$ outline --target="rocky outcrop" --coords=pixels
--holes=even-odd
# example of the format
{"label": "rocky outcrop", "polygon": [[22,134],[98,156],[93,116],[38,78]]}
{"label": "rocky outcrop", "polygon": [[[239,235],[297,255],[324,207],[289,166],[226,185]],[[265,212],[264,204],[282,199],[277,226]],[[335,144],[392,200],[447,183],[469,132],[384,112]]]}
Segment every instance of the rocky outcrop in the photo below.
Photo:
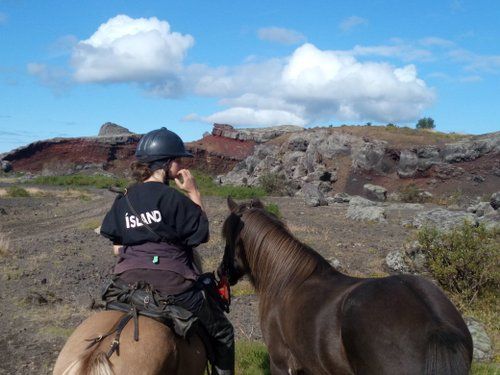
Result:
{"label": "rocky outcrop", "polygon": [[[118,174],[127,174],[130,163],[135,160],[134,153],[141,135],[131,133],[128,129],[109,122],[102,125],[98,137],[64,138],[58,138],[35,142],[2,155],[1,167],[4,172],[9,170],[48,174],[65,174],[87,169],[103,170]],[[188,167],[192,166],[210,173],[226,173],[232,170],[238,162],[252,154],[256,142],[248,140],[239,140],[211,134],[198,141],[186,143],[186,148],[193,153],[194,158],[185,161]]]}
{"label": "rocky outcrop", "polygon": [[230,125],[224,124],[214,124],[212,135],[225,138],[246,141],[252,141],[258,143],[263,143],[287,133],[299,132],[304,130],[304,128],[297,126],[287,125],[263,128],[237,129]]}
{"label": "rocky outcrop", "polygon": [[368,198],[374,199],[380,201],[386,201],[387,199],[387,189],[381,186],[370,184],[364,184],[363,188]]}
{"label": "rocky outcrop", "polygon": [[430,226],[435,227],[440,230],[450,230],[467,222],[471,224],[475,224],[478,222],[476,216],[471,213],[460,211],[453,211],[441,208],[437,208],[417,214],[413,220],[413,227],[420,228],[426,226]]}
{"label": "rocky outcrop", "polygon": [[476,319],[470,317],[466,317],[465,320],[470,333],[471,333],[473,344],[473,358],[478,361],[488,361],[492,359],[493,351],[491,340],[487,334],[484,325]]}
{"label": "rocky outcrop", "polygon": [[[324,195],[327,200],[342,191],[357,195],[362,194],[378,200],[385,200],[383,190],[390,190],[383,184],[376,193],[373,189],[363,189],[364,185],[373,178],[388,181],[392,185],[402,185],[397,179],[408,179],[431,178],[436,182],[468,178],[473,184],[478,184],[479,175],[484,182],[485,177],[477,174],[475,168],[468,168],[464,163],[489,155],[489,164],[485,169],[490,176],[494,176],[495,167],[500,168],[499,158],[494,156],[500,152],[500,132],[478,137],[465,137],[461,141],[449,144],[441,143],[413,146],[392,144],[387,140],[374,139],[337,128],[317,128],[294,132],[272,141],[259,144],[255,151],[229,173],[217,178],[221,184],[258,185],[262,174],[278,174],[291,195],[299,194],[304,184],[314,184]],[[221,125],[213,131],[237,132],[231,128],[225,128]],[[238,134],[236,138],[245,136]]]}
{"label": "rocky outcrop", "polygon": [[106,123],[102,125],[98,134],[99,137],[104,137],[113,136],[111,137],[129,135],[134,134],[131,132],[126,128],[111,122],[106,122]]}
{"label": "rocky outcrop", "polygon": [[490,200],[490,205],[491,205],[493,209],[498,210],[500,207],[500,192],[496,192],[492,194]]}

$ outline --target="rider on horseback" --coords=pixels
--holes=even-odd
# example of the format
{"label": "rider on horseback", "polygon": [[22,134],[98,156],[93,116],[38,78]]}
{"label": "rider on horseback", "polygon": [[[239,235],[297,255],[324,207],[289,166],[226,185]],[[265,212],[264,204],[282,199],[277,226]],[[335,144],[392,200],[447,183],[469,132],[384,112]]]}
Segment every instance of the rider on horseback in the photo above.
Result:
{"label": "rider on horseback", "polygon": [[[148,133],[141,138],[135,154],[138,160],[131,165],[132,174],[138,183],[129,188],[125,195],[118,196],[103,222],[100,233],[114,242],[114,253],[120,257],[114,271],[121,281],[132,284],[141,280],[150,284],[163,295],[171,297],[176,304],[194,313],[212,338],[214,349],[216,374],[234,374],[234,336],[233,327],[220,308],[196,282],[199,275],[199,271],[193,261],[193,248],[207,241],[209,236],[208,221],[196,183],[189,170],[183,169],[180,158],[194,156],[185,150],[183,142],[179,136],[165,127]],[[168,186],[173,179],[178,188],[186,192],[187,196]]]}

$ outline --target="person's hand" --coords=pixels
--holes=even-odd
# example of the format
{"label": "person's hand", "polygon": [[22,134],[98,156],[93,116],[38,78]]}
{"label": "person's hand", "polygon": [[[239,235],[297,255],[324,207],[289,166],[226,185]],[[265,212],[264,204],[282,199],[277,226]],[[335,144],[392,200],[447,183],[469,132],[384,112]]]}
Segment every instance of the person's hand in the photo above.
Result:
{"label": "person's hand", "polygon": [[203,203],[202,202],[201,195],[198,189],[194,178],[189,170],[185,169],[181,169],[178,174],[174,180],[178,188],[187,192],[188,197],[195,203],[200,206],[200,208],[204,211]]}
{"label": "person's hand", "polygon": [[189,194],[193,193],[197,191],[197,188],[195,180],[190,171],[186,169],[181,169],[178,174],[175,178],[174,180],[178,188],[185,191]]}

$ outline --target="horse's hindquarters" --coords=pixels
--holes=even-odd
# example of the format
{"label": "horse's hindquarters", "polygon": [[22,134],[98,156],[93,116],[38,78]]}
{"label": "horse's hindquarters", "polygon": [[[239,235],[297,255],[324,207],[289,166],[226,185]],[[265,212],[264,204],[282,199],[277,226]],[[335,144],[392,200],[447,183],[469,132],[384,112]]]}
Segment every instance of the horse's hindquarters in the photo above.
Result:
{"label": "horse's hindquarters", "polygon": [[[114,374],[202,374],[206,363],[205,352],[201,341],[197,338],[188,343],[175,337],[169,328],[155,320],[144,317],[139,317],[139,341],[134,341],[134,324],[131,320],[123,330],[120,338],[119,353],[115,352],[109,359]],[[87,373],[97,358],[102,358],[102,353],[107,353],[114,338],[114,334],[102,340],[102,342],[86,349],[89,343],[86,339],[94,338],[106,333],[118,322],[123,313],[114,311],[104,311],[92,315],[79,326],[69,338],[58,357],[54,370],[54,374],[62,374],[71,366],[80,373]],[[185,363],[186,372],[180,365]],[[76,360],[84,359],[76,365]]]}

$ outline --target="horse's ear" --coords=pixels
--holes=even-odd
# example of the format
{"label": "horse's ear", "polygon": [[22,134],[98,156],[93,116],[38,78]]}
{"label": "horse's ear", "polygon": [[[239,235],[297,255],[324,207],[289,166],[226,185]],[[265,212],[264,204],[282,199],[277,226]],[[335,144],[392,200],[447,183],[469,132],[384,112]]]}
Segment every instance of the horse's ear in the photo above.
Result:
{"label": "horse's ear", "polygon": [[227,198],[227,204],[230,211],[230,212],[235,213],[238,207],[238,205],[229,195]]}
{"label": "horse's ear", "polygon": [[261,201],[257,198],[253,198],[250,204],[252,208],[255,208],[264,209],[264,206]]}

